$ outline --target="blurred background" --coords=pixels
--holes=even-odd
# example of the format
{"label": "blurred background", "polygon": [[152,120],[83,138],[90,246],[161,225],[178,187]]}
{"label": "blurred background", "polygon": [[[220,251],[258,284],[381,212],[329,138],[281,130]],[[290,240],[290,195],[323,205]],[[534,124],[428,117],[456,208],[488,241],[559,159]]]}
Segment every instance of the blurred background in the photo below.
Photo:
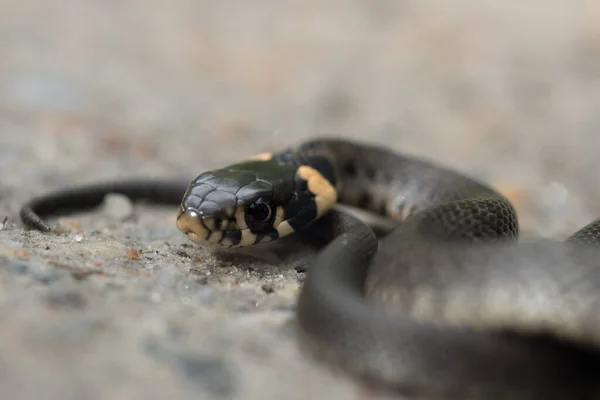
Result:
{"label": "blurred background", "polygon": [[[23,231],[16,218],[19,204],[28,197],[69,184],[116,177],[190,176],[264,150],[275,150],[315,136],[334,135],[374,142],[396,150],[432,159],[493,184],[515,202],[524,228],[538,235],[562,238],[600,214],[600,156],[600,3],[595,1],[510,1],[486,3],[475,0],[380,0],[198,1],[0,0],[0,214],[11,217],[0,242],[0,252],[8,266],[16,259],[32,271],[31,259],[15,252],[25,249],[41,258],[49,240],[57,254],[73,244],[66,239],[47,239]],[[240,348],[238,389],[180,387],[175,378],[168,385],[154,376],[162,374],[139,359],[136,327],[109,339],[77,338],[84,341],[107,340],[103,351],[109,362],[94,370],[97,378],[79,376],[82,391],[66,392],[67,377],[52,374],[38,382],[50,398],[161,398],[167,393],[183,399],[207,389],[206,398],[263,398],[265,394],[307,398],[369,398],[342,378],[326,377],[310,363],[297,364],[292,338],[282,354],[261,358],[262,368],[248,365]],[[22,334],[36,329],[35,320],[58,324],[38,306],[27,281],[16,284],[11,277],[3,304],[20,307],[32,318],[25,323],[13,315],[5,321],[0,345],[20,367],[7,367],[0,352],[0,371],[12,371],[2,386],[16,398],[36,398],[28,388],[32,375],[43,377],[68,351],[75,375],[95,361],[82,361],[80,351],[71,350],[68,340],[52,355],[31,350],[34,343],[50,346],[48,337],[29,339]],[[276,270],[258,276],[231,265],[223,269],[206,254],[197,269],[208,268],[216,276],[234,275],[236,284],[259,290]],[[240,326],[257,335],[264,333],[258,320],[238,322],[234,313],[227,339],[237,344]],[[272,354],[282,339],[277,335],[256,340]],[[187,364],[191,380],[197,381],[199,372],[222,367]],[[160,327],[172,313],[165,308],[160,317],[141,307]],[[91,314],[102,311],[114,316],[114,311],[99,299]],[[298,276],[284,274],[279,281],[297,286]],[[118,362],[119,351],[131,355],[125,367]],[[266,321],[273,321],[273,308],[264,307]],[[82,311],[65,311],[64,318],[76,318]],[[115,233],[113,239],[122,244],[127,233]],[[277,381],[272,374],[296,371]],[[121,295],[125,304],[139,292]],[[281,301],[292,308],[293,294]],[[193,334],[202,336],[206,333],[197,325]],[[106,257],[104,246],[94,257]],[[151,375],[134,375],[135,368]]]}
{"label": "blurred background", "polygon": [[[0,16],[0,107],[5,114],[25,116],[24,120],[41,119],[50,135],[27,129],[24,153],[36,152],[31,160],[69,178],[99,161],[83,155],[93,149],[98,157],[115,157],[114,152],[126,153],[123,157],[153,157],[158,172],[201,171],[263,149],[274,149],[318,135],[333,134],[369,140],[438,160],[484,179],[522,186],[530,197],[539,190],[529,185],[546,184],[564,186],[564,191],[598,196],[595,172],[589,162],[595,162],[600,96],[600,34],[597,21],[600,7],[595,1],[506,2],[483,5],[473,0],[439,1],[270,1],[121,1],[3,1]],[[1,134],[5,149],[13,144],[6,126]],[[11,184],[18,183],[19,175],[5,178]],[[91,175],[117,172],[100,168]],[[3,168],[10,164],[11,156],[4,156]],[[127,172],[155,173],[133,169]]]}

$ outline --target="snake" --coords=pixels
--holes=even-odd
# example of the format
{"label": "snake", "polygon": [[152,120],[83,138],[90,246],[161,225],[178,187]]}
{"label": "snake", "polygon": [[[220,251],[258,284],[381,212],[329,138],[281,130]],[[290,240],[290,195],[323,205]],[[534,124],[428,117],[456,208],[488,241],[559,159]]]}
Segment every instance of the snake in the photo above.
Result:
{"label": "snake", "polygon": [[[293,234],[319,237],[323,243],[305,276],[296,305],[297,338],[303,354],[333,370],[401,396],[443,399],[600,399],[600,306],[598,291],[600,284],[600,219],[591,222],[563,240],[521,238],[517,211],[508,199],[486,183],[425,158],[397,152],[385,146],[339,137],[314,138],[275,152],[262,153],[225,167],[211,170],[191,179],[109,181],[68,188],[27,200],[19,212],[25,227],[46,232],[54,230],[44,218],[97,207],[108,193],[120,193],[132,199],[179,205],[175,225],[191,242],[214,249],[261,246]],[[380,238],[368,224],[339,205],[365,210],[392,222],[393,227]]]}

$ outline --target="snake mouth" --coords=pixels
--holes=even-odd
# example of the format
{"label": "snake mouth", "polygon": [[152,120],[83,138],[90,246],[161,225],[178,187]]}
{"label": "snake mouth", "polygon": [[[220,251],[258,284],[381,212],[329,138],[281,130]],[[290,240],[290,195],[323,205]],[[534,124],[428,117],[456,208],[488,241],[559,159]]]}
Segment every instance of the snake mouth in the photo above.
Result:
{"label": "snake mouth", "polygon": [[264,243],[268,242],[280,236],[276,229],[270,234],[261,234],[253,231],[245,225],[240,226],[235,217],[225,218],[219,218],[208,216],[204,216],[194,209],[179,210],[176,222],[178,228],[190,241],[203,246],[214,248],[236,248]]}
{"label": "snake mouth", "polygon": [[180,210],[177,217],[176,224],[179,230],[186,235],[188,239],[197,244],[209,246],[224,246],[233,245],[233,243],[227,243],[224,234],[231,231],[235,232],[239,230],[234,228],[235,223],[225,219],[203,216],[198,211],[191,209],[184,210]]}

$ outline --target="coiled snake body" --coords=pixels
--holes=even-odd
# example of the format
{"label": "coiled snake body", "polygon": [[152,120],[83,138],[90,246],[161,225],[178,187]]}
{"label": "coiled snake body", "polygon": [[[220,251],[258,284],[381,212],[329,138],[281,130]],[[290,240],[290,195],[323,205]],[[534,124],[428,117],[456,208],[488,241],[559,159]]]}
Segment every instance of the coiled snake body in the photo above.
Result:
{"label": "coiled snake body", "polygon": [[[509,201],[487,186],[441,166],[367,144],[332,138],[313,140],[282,152],[262,154],[244,162],[201,174],[190,183],[145,181],[117,182],[71,189],[31,200],[21,210],[21,219],[30,227],[46,231],[51,228],[39,217],[99,205],[106,193],[117,192],[135,198],[180,204],[177,226],[191,241],[208,246],[242,247],[271,241],[295,232],[319,235],[328,242],[309,270],[298,301],[297,314],[301,343],[315,357],[366,379],[410,394],[459,399],[600,399],[600,304],[597,292],[600,282],[600,220],[590,223],[563,242],[545,241],[517,242],[519,230],[516,213]],[[365,223],[333,207],[338,203],[367,209],[398,223],[379,245],[376,235]]]}

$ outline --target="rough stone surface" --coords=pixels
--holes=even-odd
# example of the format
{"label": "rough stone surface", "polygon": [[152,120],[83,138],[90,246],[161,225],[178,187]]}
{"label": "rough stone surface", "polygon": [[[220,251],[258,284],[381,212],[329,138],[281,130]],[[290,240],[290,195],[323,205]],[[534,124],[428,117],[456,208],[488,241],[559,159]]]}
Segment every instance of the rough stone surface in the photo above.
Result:
{"label": "rough stone surface", "polygon": [[64,234],[45,234],[23,230],[18,220],[18,206],[26,199],[60,187],[111,178],[183,176],[191,178],[209,168],[225,165],[242,157],[328,133],[381,143],[391,148],[431,158],[496,185],[516,203],[524,228],[536,234],[563,238],[600,213],[600,156],[600,3],[550,0],[526,2],[433,1],[200,1],[0,0],[0,219],[9,218],[0,233],[0,390],[6,399],[300,399],[380,399],[387,398],[304,358],[296,346],[293,309],[303,275],[284,265],[245,256],[216,256],[187,242],[175,228],[173,209],[114,202],[94,212],[63,217]]}

